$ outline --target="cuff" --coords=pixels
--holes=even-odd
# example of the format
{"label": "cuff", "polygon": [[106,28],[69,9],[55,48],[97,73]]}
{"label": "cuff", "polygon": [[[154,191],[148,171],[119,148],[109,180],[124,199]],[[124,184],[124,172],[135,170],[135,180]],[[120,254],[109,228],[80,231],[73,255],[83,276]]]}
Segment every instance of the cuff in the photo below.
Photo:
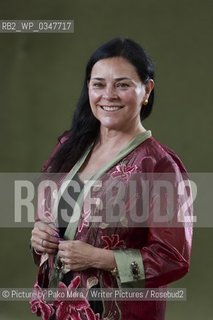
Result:
{"label": "cuff", "polygon": [[117,268],[117,281],[119,286],[122,287],[144,287],[144,285],[145,275],[143,262],[140,250],[134,249],[127,249],[123,250],[114,250],[114,254],[116,262]]}
{"label": "cuff", "polygon": [[35,250],[34,249],[31,245],[30,243],[29,247],[30,247],[31,254],[34,262],[38,267],[40,263],[41,256],[42,252],[41,254],[39,253]]}

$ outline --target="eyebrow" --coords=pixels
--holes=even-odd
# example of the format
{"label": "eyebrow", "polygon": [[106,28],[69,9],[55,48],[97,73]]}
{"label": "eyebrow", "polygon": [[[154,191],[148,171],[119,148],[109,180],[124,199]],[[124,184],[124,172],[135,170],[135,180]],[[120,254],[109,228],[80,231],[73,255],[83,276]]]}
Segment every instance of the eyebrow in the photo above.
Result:
{"label": "eyebrow", "polygon": [[[119,77],[121,78],[116,78],[113,80],[117,81],[128,80],[132,80],[131,81],[133,80],[127,77]],[[102,81],[106,79],[98,77],[94,77],[90,79],[93,80],[97,80]]]}

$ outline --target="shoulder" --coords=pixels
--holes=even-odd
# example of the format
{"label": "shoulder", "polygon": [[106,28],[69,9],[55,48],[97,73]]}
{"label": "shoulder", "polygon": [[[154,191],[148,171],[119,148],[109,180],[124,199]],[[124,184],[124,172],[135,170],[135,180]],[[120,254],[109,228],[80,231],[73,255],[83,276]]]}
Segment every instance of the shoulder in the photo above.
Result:
{"label": "shoulder", "polygon": [[169,172],[178,169],[178,171],[182,172],[186,172],[185,166],[177,154],[171,149],[167,146],[161,143],[153,137],[150,137],[141,144],[137,149],[137,155],[138,161],[140,161],[143,168],[144,169],[147,165],[150,170],[152,166],[152,171],[164,172],[167,171]]}
{"label": "shoulder", "polygon": [[57,141],[51,152],[49,156],[42,166],[42,171],[44,172],[49,170],[50,165],[51,161],[56,154],[65,142],[69,139],[70,135],[70,131],[66,130],[59,136],[58,135]]}

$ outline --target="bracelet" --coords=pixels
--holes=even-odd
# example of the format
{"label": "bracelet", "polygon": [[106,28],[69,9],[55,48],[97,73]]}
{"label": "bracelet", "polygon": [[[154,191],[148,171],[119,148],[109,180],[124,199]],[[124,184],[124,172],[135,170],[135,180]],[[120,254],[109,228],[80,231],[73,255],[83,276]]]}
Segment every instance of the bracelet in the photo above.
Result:
{"label": "bracelet", "polygon": [[33,248],[33,249],[36,254],[41,256],[42,254],[42,252],[40,252]]}
{"label": "bracelet", "polygon": [[31,243],[29,244],[30,250],[32,250],[38,255],[42,255],[42,252],[37,251],[37,250],[32,247]]}
{"label": "bracelet", "polygon": [[110,271],[113,276],[116,277],[118,276],[118,271],[117,266]]}

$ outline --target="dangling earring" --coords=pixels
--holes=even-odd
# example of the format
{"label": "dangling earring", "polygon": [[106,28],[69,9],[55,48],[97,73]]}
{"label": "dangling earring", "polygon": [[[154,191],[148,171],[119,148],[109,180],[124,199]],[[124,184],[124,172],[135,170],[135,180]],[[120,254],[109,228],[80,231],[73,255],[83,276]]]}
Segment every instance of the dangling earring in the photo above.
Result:
{"label": "dangling earring", "polygon": [[147,105],[148,103],[148,99],[145,99],[144,103],[143,101],[143,105]]}

